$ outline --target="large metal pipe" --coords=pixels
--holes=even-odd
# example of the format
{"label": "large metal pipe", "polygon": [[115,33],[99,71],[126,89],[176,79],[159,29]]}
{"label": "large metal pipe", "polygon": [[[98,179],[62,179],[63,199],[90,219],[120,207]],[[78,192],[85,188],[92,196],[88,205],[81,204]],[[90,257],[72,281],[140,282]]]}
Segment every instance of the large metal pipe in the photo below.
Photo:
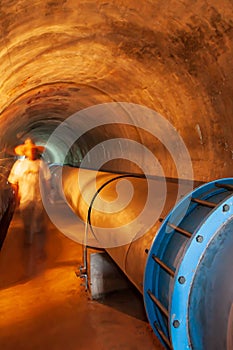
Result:
{"label": "large metal pipe", "polygon": [[[132,282],[143,293],[145,306],[149,321],[154,331],[166,348],[175,349],[194,349],[207,350],[222,349],[233,350],[233,285],[231,274],[233,263],[233,237],[232,233],[233,221],[233,178],[223,179],[202,185],[188,194],[176,204],[176,199],[178,191],[178,183],[167,179],[167,197],[160,215],[149,228],[142,233],[147,225],[141,222],[137,222],[133,226],[127,225],[136,218],[144,207],[145,199],[148,194],[148,181],[153,188],[158,190],[163,184],[161,179],[148,179],[127,175],[101,173],[96,180],[96,173],[88,170],[65,167],[63,171],[63,188],[68,202],[78,216],[89,223],[96,241],[103,246]],[[129,181],[134,191],[134,196],[126,206],[115,213],[114,209],[118,209],[119,203],[115,201],[115,207],[108,210],[113,200],[117,197],[116,186],[124,178]],[[157,216],[156,207],[149,205],[147,216]],[[78,185],[78,179],[81,172],[83,180],[81,192]],[[157,205],[162,197],[162,192],[158,191]],[[123,195],[127,196],[127,192],[123,190]],[[145,215],[146,221],[150,219]]]}
{"label": "large metal pipe", "polygon": [[[174,206],[177,199],[178,191],[178,183],[172,180],[168,180],[164,184],[164,179],[158,178],[147,178],[129,174],[120,174],[105,172],[97,172],[90,170],[64,167],[62,177],[63,189],[67,200],[75,212],[84,222],[88,222],[92,233],[87,240],[87,245],[104,248],[135,286],[143,293],[143,279],[147,255],[149,249],[156,233],[161,224],[162,220]],[[146,209],[143,218],[138,218],[143,209]],[[149,190],[151,199],[147,202]],[[183,186],[188,188],[189,184],[183,183]]]}

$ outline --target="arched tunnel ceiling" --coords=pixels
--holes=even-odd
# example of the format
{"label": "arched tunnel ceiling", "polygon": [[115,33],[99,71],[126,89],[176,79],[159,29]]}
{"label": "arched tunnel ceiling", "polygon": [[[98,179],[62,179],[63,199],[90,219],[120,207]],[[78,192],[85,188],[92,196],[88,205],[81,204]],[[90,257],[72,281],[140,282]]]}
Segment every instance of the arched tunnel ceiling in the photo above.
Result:
{"label": "arched tunnel ceiling", "polygon": [[[233,4],[231,0],[191,1],[166,0],[160,1],[149,0],[136,2],[132,0],[100,1],[87,0],[78,1],[66,0],[30,2],[26,1],[2,0],[0,4],[0,68],[1,74],[0,85],[1,99],[0,107],[1,149],[11,149],[22,140],[26,133],[31,135],[39,142],[45,142],[50,134],[59,123],[75,112],[87,107],[106,102],[123,101],[146,106],[156,111],[173,124],[183,139],[191,155],[195,179],[206,181],[218,177],[231,176],[233,151],[232,130],[233,93],[232,76],[233,22],[232,18]],[[161,162],[166,176],[175,176],[176,172],[170,161],[170,156],[159,147],[151,147]],[[118,128],[114,127],[107,132],[113,137],[134,138],[135,131],[127,127]],[[155,142],[149,135],[137,135],[148,146]],[[103,138],[101,131],[91,135],[93,144]],[[156,122],[151,118],[150,123]]]}

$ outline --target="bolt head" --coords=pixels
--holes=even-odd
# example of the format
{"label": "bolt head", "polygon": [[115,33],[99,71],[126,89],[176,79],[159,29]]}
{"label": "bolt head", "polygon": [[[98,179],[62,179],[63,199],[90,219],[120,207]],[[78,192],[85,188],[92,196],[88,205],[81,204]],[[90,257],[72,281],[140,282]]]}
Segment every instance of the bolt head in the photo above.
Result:
{"label": "bolt head", "polygon": [[199,234],[196,238],[196,240],[198,243],[202,243],[204,239],[204,237],[200,235]]}
{"label": "bolt head", "polygon": [[224,204],[222,210],[224,212],[226,212],[230,210],[230,206],[228,204]]}
{"label": "bolt head", "polygon": [[185,277],[184,276],[180,276],[178,279],[178,281],[180,284],[184,284],[186,281]]}
{"label": "bolt head", "polygon": [[178,328],[180,326],[180,322],[178,320],[174,320],[173,322],[173,326],[174,328]]}

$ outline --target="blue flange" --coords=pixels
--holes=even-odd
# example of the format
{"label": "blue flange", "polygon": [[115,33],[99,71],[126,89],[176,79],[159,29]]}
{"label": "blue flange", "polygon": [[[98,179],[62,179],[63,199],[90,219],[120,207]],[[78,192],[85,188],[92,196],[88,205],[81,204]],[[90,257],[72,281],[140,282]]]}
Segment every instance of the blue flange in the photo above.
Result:
{"label": "blue flange", "polygon": [[[200,319],[208,327],[206,312],[197,310],[202,316],[197,316],[194,310],[200,306],[192,303],[198,303],[203,306],[201,299],[200,290],[204,293],[206,287],[208,293],[211,293],[211,286],[206,281],[211,278],[216,283],[213,270],[209,276],[206,262],[214,260],[218,244],[225,245],[224,241],[230,234],[230,229],[224,231],[223,226],[233,227],[231,219],[233,215],[233,178],[227,178],[211,182],[196,189],[181,200],[165,219],[156,235],[149,252],[144,277],[144,302],[149,321],[154,331],[166,348],[175,350],[192,349],[205,350],[207,349],[203,333],[198,326],[193,328],[190,323]],[[227,317],[230,306],[231,292],[229,294],[225,311]],[[204,279],[199,277],[203,272],[207,277]],[[229,238],[228,243],[233,245],[233,239]],[[215,249],[210,248],[215,245]]]}

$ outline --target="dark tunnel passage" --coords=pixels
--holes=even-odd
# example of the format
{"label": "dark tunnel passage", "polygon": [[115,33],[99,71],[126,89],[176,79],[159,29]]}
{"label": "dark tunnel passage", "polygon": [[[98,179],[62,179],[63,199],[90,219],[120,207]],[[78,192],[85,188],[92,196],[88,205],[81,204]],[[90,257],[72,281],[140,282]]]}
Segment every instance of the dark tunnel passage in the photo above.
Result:
{"label": "dark tunnel passage", "polygon": [[[233,32],[233,1],[202,0],[126,1],[62,0],[49,1],[1,0],[0,5],[0,192],[2,228],[0,243],[4,241],[13,213],[15,205],[7,178],[10,170],[16,159],[14,148],[23,143],[29,136],[35,143],[46,147],[43,157],[49,166],[65,166],[63,170],[76,168],[95,169],[114,174],[146,175],[153,179],[166,178],[173,184],[183,179],[195,185],[232,177],[233,142],[233,89],[232,80]],[[69,184],[77,179],[72,177],[67,186],[73,207],[78,211],[76,193]],[[139,262],[140,277],[144,272],[144,267]],[[195,339],[195,327],[189,326]],[[67,178],[78,169],[68,171]],[[221,227],[221,232],[230,232],[231,227],[225,230]],[[227,184],[226,191],[231,191],[231,185]],[[161,215],[159,226],[165,218]],[[207,271],[201,265],[197,269]],[[209,332],[206,342],[212,337]],[[146,251],[142,244],[139,249]],[[195,283],[202,279],[197,276]],[[181,198],[187,193],[179,193]],[[203,313],[202,320],[207,316]]]}

